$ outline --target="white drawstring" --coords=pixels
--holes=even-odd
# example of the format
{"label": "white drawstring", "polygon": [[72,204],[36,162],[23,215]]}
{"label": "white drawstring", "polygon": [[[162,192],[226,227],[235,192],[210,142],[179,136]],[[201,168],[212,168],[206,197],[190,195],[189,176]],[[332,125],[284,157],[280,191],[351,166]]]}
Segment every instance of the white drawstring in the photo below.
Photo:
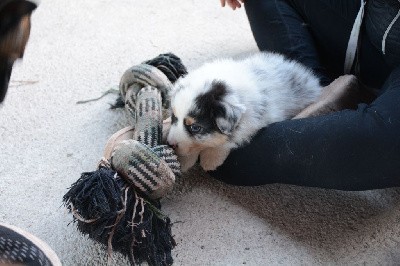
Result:
{"label": "white drawstring", "polygon": [[346,52],[346,54],[344,66],[344,74],[349,74],[351,70],[355,57],[357,49],[358,40],[361,26],[364,14],[364,10],[366,2],[367,1],[361,0],[361,4],[360,9],[355,20],[350,36]]}
{"label": "white drawstring", "polygon": [[[386,30],[383,36],[382,43],[382,53],[385,54],[385,50],[386,40],[388,34],[390,30],[394,24],[400,16],[400,8],[397,14],[390,24],[389,25]],[[399,2],[400,4],[400,0],[398,0]]]}

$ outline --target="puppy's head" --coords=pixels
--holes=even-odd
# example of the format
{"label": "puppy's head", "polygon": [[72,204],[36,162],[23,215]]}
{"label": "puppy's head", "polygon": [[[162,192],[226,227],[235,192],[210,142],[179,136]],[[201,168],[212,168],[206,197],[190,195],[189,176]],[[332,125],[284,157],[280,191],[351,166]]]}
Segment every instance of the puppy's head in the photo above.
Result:
{"label": "puppy's head", "polygon": [[218,80],[214,80],[207,82],[197,83],[197,87],[193,82],[184,79],[176,84],[172,94],[172,99],[171,103],[172,109],[171,128],[167,138],[168,143],[174,147],[178,155],[185,156],[198,153],[204,149],[210,147],[217,147],[222,145],[227,142],[238,124],[242,115],[245,110],[244,106],[240,103],[237,95],[230,88],[228,84],[223,81]]}

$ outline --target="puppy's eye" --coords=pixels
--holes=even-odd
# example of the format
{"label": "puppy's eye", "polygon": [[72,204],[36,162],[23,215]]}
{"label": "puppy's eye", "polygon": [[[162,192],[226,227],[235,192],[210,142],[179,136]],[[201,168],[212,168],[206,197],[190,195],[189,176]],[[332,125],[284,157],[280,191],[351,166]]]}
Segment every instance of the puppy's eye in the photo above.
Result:
{"label": "puppy's eye", "polygon": [[201,132],[202,128],[202,127],[196,124],[191,124],[193,125],[190,125],[189,129],[191,133],[195,134]]}

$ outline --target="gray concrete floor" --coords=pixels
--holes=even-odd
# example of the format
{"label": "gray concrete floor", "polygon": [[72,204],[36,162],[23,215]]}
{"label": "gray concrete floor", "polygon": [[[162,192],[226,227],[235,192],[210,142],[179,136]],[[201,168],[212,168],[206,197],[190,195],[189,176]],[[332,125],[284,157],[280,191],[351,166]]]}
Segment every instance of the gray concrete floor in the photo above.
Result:
{"label": "gray concrete floor", "polygon": [[[96,102],[77,106],[77,101],[96,97],[110,88],[117,88],[121,75],[127,68],[165,52],[175,52],[191,70],[203,62],[216,57],[245,55],[257,50],[243,9],[234,12],[219,7],[219,1],[159,0],[150,1],[128,0],[43,0],[33,17],[32,35],[22,63],[16,65],[11,80],[11,84],[6,102],[0,109],[0,221],[17,225],[39,236],[56,251],[64,265],[107,265],[107,258],[103,248],[77,232],[74,225],[68,225],[72,219],[62,206],[61,200],[68,187],[79,178],[81,172],[94,170],[109,136],[128,123],[123,111],[110,111],[107,104],[113,103],[115,96],[110,95]],[[400,190],[394,189],[359,192],[345,192],[280,185],[271,185],[254,188],[242,188],[225,185],[211,179],[197,168],[182,179],[173,193],[163,200],[163,209],[175,224],[172,229],[178,244],[173,253],[176,265],[341,265],[346,264],[395,265],[400,263],[400,210]],[[126,265],[127,261],[117,254],[114,258],[114,265]]]}

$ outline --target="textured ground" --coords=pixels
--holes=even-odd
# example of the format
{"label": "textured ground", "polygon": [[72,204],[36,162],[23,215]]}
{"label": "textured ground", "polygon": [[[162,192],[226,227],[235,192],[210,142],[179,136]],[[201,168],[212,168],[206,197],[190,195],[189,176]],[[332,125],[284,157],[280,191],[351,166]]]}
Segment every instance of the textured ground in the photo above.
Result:
{"label": "textured ground", "polygon": [[[219,8],[219,1],[159,0],[148,1],[130,0],[43,0],[33,18],[32,34],[23,63],[16,66],[6,102],[0,109],[0,220],[19,226],[37,235],[53,247],[65,265],[107,265],[104,248],[81,236],[70,222],[71,218],[61,205],[61,199],[69,186],[79,177],[81,172],[94,170],[108,137],[127,123],[123,111],[110,111],[107,105],[116,99],[112,94],[94,103],[76,105],[77,101],[95,97],[110,88],[116,88],[122,73],[131,66],[164,52],[171,51],[179,55],[190,70],[208,59],[220,56],[235,56],[255,52],[256,48],[243,9],[235,12]],[[172,194],[163,201],[163,208],[175,224],[172,230],[179,245],[173,252],[176,265],[320,265],[369,264],[394,265],[400,263],[400,190],[394,189],[360,192],[345,192],[280,185],[246,188],[227,186],[211,179],[196,168],[185,176]],[[126,265],[127,261],[119,256],[114,256],[114,265]]]}

